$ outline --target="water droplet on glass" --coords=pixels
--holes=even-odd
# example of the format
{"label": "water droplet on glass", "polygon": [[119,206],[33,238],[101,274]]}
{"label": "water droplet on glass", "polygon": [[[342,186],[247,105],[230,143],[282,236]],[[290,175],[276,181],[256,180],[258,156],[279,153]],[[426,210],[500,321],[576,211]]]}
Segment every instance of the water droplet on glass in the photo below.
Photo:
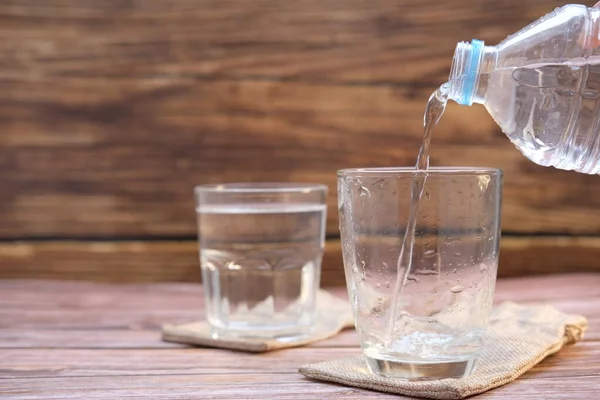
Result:
{"label": "water droplet on glass", "polygon": [[359,196],[364,196],[371,197],[371,193],[370,192],[365,186],[361,185],[358,189]]}
{"label": "water droplet on glass", "polygon": [[457,272],[457,268],[454,268],[452,272],[455,273]]}
{"label": "water droplet on glass", "polygon": [[369,275],[369,273],[366,268],[366,264],[364,260],[361,260],[360,265],[361,263],[361,275]]}
{"label": "water droplet on glass", "polygon": [[433,250],[428,250],[424,252],[424,255],[428,256],[431,255],[432,255],[436,252]]}
{"label": "water droplet on glass", "polygon": [[380,316],[383,312],[381,305],[376,305],[378,306],[373,307],[370,312],[372,316]]}
{"label": "water droplet on glass", "polygon": [[480,264],[480,270],[481,272],[485,272],[487,269],[486,265],[482,264],[481,266]]}
{"label": "water droplet on glass", "polygon": [[384,187],[386,182],[385,179],[380,179],[373,183],[373,187],[378,188],[382,188]]}
{"label": "water droplet on glass", "polygon": [[425,197],[428,201],[429,199],[430,201],[431,195],[429,191],[425,191]]}
{"label": "water droplet on glass", "polygon": [[407,276],[407,280],[417,282],[417,283],[419,282],[419,278],[412,274],[411,274]]}
{"label": "water droplet on glass", "polygon": [[464,290],[463,286],[459,285],[456,285],[449,289],[453,293],[460,293]]}
{"label": "water droplet on glass", "polygon": [[[433,269],[419,269],[415,271],[415,274],[420,275],[439,275],[440,273],[435,268]],[[433,267],[437,266],[436,265],[434,262]]]}

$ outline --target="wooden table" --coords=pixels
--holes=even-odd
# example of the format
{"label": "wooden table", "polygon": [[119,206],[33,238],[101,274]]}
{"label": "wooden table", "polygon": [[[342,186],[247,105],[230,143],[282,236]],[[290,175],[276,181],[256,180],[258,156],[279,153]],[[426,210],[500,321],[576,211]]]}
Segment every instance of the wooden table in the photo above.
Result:
{"label": "wooden table", "polygon": [[[256,355],[213,349],[194,348],[161,342],[159,328],[163,323],[188,321],[203,318],[201,286],[197,284],[133,284],[121,285],[52,281],[18,281],[0,280],[0,399],[105,399],[126,398],[187,399],[366,399],[399,397],[375,392],[308,380],[296,372],[300,365],[359,353],[355,331],[346,331],[334,338],[305,347]],[[583,314],[589,318],[590,328],[583,342],[570,347],[547,359],[515,382],[479,396],[486,399],[596,399],[600,390],[600,275],[559,275],[535,278],[505,279],[498,283],[496,300],[500,301],[509,299],[521,302],[546,301],[564,311]],[[335,292],[344,296],[344,288],[335,288]]]}

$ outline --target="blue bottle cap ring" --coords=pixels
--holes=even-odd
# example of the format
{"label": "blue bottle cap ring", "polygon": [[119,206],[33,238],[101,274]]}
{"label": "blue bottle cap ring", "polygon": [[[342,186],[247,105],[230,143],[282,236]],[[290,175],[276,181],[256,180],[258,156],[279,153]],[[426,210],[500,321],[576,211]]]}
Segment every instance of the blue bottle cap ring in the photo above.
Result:
{"label": "blue bottle cap ring", "polygon": [[480,40],[474,39],[471,42],[471,51],[464,77],[463,89],[460,97],[458,103],[464,105],[472,106],[476,85],[478,78],[478,73],[483,53],[484,46],[484,42]]}

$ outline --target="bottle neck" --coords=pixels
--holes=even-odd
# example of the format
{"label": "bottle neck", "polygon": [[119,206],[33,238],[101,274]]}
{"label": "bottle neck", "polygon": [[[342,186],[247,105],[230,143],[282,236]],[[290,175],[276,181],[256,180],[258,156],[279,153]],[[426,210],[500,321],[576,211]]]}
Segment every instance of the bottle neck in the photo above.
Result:
{"label": "bottle neck", "polygon": [[450,87],[448,98],[455,101],[460,104],[469,106],[475,103],[483,103],[488,82],[487,75],[496,67],[497,54],[496,47],[492,46],[484,46],[484,42],[479,40],[474,39],[471,43],[459,42],[456,47],[453,59],[449,80]]}

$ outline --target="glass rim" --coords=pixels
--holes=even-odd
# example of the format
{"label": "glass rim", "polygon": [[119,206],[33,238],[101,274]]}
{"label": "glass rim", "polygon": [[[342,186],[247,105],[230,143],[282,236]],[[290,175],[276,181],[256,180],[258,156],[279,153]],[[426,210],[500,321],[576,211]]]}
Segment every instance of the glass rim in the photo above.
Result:
{"label": "glass rim", "polygon": [[378,175],[395,176],[413,176],[418,173],[426,173],[432,176],[459,176],[464,175],[468,176],[487,175],[503,176],[503,170],[501,169],[488,167],[431,167],[426,170],[418,170],[413,167],[375,167],[371,168],[350,168],[338,170],[337,175],[341,177],[357,175],[370,175],[374,176]]}
{"label": "glass rim", "polygon": [[314,183],[290,182],[233,182],[231,183],[207,184],[197,185],[193,188],[195,193],[293,193],[306,194],[318,192],[328,192],[328,186],[324,184]]}

